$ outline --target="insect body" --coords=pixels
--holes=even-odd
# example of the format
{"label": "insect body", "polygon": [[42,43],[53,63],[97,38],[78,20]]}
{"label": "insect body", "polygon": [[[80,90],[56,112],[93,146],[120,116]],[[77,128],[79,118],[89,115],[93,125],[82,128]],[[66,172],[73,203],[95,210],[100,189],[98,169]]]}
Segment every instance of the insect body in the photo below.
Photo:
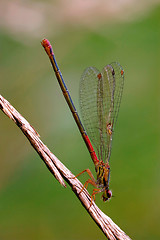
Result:
{"label": "insect body", "polygon": [[[115,62],[110,64],[103,68],[101,73],[94,67],[90,67],[86,69],[82,75],[80,83],[80,107],[83,120],[86,131],[84,128],[74,105],[59,68],[54,55],[50,42],[45,38],[41,43],[50,59],[53,68],[61,89],[70,109],[88,149],[94,164],[97,177],[97,179],[95,180],[90,170],[86,169],[76,176],[78,176],[86,171],[90,177],[85,183],[81,191],[83,191],[84,187],[88,188],[87,187],[89,183],[95,187],[91,196],[91,205],[93,197],[95,200],[95,195],[100,192],[103,192],[102,197],[103,201],[106,201],[111,198],[112,194],[111,190],[109,190],[110,168],[109,163],[111,153],[112,139],[120,105],[124,82],[124,71],[119,63]],[[92,145],[94,145],[95,151]]]}

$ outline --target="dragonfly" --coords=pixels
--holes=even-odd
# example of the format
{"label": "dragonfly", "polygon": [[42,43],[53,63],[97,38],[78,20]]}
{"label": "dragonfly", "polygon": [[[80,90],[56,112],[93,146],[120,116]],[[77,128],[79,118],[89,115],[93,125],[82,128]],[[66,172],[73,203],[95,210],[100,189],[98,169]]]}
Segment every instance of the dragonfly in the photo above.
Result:
{"label": "dragonfly", "polygon": [[[118,62],[114,62],[104,67],[101,72],[97,68],[93,67],[88,67],[83,73],[81,77],[80,86],[80,108],[82,117],[86,130],[83,125],[76,109],[71,98],[70,94],[64,81],[62,75],[55,58],[52,47],[50,43],[47,39],[43,39],[41,43],[45,50],[49,58],[54,71],[63,94],[69,107],[89,152],[95,167],[96,175],[97,179],[95,179],[92,173],[89,169],[86,169],[80,173],[75,177],[77,177],[86,171],[90,177],[85,183],[81,191],[82,192],[85,187],[87,188],[89,183],[95,187],[91,196],[91,205],[93,198],[95,202],[95,195],[98,193],[102,193],[102,199],[104,202],[108,200],[112,197],[112,192],[109,188],[110,174],[110,167],[109,162],[111,154],[112,140],[115,126],[117,119],[122,96],[124,83],[124,71],[122,67]],[[93,144],[96,150],[93,149]]]}

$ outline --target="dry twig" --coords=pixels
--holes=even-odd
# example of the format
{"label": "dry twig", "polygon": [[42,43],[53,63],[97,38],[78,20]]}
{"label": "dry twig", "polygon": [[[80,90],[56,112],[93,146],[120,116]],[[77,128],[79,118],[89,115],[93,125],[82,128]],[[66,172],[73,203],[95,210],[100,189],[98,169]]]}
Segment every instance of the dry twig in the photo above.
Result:
{"label": "dry twig", "polygon": [[37,152],[46,165],[50,171],[60,183],[62,185],[66,187],[64,180],[70,185],[72,189],[87,211],[102,231],[106,235],[108,239],[113,240],[128,240],[130,239],[112,220],[100,210],[93,201],[91,208],[90,205],[91,201],[91,197],[86,189],[82,192],[81,191],[83,185],[57,158],[43,143],[40,139],[39,135],[31,125],[25,119],[9,102],[0,95],[0,109],[11,119],[15,122],[15,123],[21,130],[28,139],[33,147]]}

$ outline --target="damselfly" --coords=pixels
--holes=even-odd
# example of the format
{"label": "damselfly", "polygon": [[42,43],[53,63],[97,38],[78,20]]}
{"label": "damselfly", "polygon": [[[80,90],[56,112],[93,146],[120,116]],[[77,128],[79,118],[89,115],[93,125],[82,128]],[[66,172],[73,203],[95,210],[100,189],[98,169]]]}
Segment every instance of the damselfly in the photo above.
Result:
{"label": "damselfly", "polygon": [[[45,38],[41,43],[50,59],[53,68],[61,89],[70,109],[88,149],[94,164],[97,176],[97,180],[95,180],[90,170],[86,169],[76,176],[78,176],[86,171],[91,178],[86,181],[82,189],[83,192],[84,187],[88,188],[87,187],[89,183],[95,187],[91,196],[91,205],[93,197],[95,201],[95,194],[103,192],[102,197],[103,201],[106,201],[111,198],[112,194],[111,190],[109,188],[110,170],[109,161],[111,153],[112,140],[114,129],[116,122],[118,114],[123,90],[124,82],[124,71],[119,63],[115,62],[110,64],[103,68],[101,73],[94,67],[90,67],[86,69],[82,75],[80,85],[80,107],[86,131],[83,126],[80,119],[72,100],[56,61],[50,42]],[[97,156],[92,144],[95,146],[98,156]]]}

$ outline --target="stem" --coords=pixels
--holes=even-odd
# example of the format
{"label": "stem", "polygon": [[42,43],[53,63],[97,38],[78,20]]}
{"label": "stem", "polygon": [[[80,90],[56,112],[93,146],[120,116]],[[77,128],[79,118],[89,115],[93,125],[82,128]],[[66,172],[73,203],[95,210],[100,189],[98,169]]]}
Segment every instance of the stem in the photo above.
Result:
{"label": "stem", "polygon": [[58,159],[47,147],[44,143],[40,140],[39,135],[36,131],[22,115],[4,98],[0,94],[0,108],[4,113],[6,115],[15,122],[16,125],[20,128],[23,133],[28,139],[33,147],[39,155],[46,165],[49,170],[55,177],[59,181],[62,186],[66,187],[64,180],[71,186],[72,190],[76,195],[88,213],[109,240],[128,240],[130,239],[111,219],[100,210],[94,202],[92,202],[92,206],[90,208],[91,197],[86,189],[81,192],[83,185],[71,172],[71,171],[64,166]]}

